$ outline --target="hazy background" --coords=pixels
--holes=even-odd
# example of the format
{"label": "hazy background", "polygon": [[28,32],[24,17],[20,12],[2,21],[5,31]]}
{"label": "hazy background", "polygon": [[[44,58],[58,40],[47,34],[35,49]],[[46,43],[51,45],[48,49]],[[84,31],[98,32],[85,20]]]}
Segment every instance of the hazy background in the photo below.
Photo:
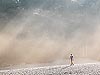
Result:
{"label": "hazy background", "polygon": [[4,66],[18,64],[33,64],[46,63],[59,62],[59,60],[62,60],[69,59],[69,56],[71,53],[74,54],[75,59],[80,58],[85,58],[99,61],[100,59],[100,10],[100,0],[0,0],[0,66]]}

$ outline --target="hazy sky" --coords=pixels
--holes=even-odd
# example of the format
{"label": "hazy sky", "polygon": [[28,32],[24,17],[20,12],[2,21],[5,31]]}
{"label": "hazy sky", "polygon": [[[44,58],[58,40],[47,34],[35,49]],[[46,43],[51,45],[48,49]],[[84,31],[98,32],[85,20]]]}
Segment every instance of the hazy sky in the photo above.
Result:
{"label": "hazy sky", "polygon": [[0,63],[2,67],[2,65],[13,64],[32,63],[40,63],[51,62],[62,59],[69,58],[70,53],[74,54],[76,58],[86,57],[95,60],[100,60],[99,50],[100,48],[99,46],[100,42],[99,38],[100,38],[99,34],[100,30],[99,31],[100,25],[100,0],[0,0]]}

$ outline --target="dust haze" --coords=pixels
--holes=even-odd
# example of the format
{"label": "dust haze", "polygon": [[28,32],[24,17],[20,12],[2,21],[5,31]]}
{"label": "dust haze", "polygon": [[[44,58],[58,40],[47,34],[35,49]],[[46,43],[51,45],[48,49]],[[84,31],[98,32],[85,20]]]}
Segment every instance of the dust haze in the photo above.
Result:
{"label": "dust haze", "polygon": [[100,9],[100,1],[98,0],[72,0],[0,0],[0,66],[4,66],[18,64],[34,64],[47,63],[51,63],[56,61],[69,59],[69,56],[71,52],[77,60],[77,58],[85,58],[94,60],[99,61],[100,59],[100,53],[99,55],[100,49],[100,33],[99,35],[100,29],[100,13],[99,15]]}

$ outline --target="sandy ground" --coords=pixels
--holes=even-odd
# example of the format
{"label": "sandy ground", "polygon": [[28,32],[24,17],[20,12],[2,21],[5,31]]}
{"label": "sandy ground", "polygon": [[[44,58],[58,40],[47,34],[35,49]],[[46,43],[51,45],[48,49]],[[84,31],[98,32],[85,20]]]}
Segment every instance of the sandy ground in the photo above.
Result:
{"label": "sandy ground", "polygon": [[86,64],[76,64],[72,66],[68,65],[63,65],[51,66],[39,67],[35,67],[23,68],[17,69],[19,68],[15,69],[1,70],[0,71],[0,75],[100,75],[100,63],[88,63]]}

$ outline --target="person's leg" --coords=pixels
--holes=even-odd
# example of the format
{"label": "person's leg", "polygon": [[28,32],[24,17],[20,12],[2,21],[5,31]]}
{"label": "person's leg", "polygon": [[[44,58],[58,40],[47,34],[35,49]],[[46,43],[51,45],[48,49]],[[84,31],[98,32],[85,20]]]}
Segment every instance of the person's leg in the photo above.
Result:
{"label": "person's leg", "polygon": [[71,64],[70,65],[74,64],[73,63],[71,59]]}
{"label": "person's leg", "polygon": [[72,60],[72,65],[74,65],[73,61]]}
{"label": "person's leg", "polygon": [[74,65],[73,61],[71,59],[71,64],[69,65]]}

